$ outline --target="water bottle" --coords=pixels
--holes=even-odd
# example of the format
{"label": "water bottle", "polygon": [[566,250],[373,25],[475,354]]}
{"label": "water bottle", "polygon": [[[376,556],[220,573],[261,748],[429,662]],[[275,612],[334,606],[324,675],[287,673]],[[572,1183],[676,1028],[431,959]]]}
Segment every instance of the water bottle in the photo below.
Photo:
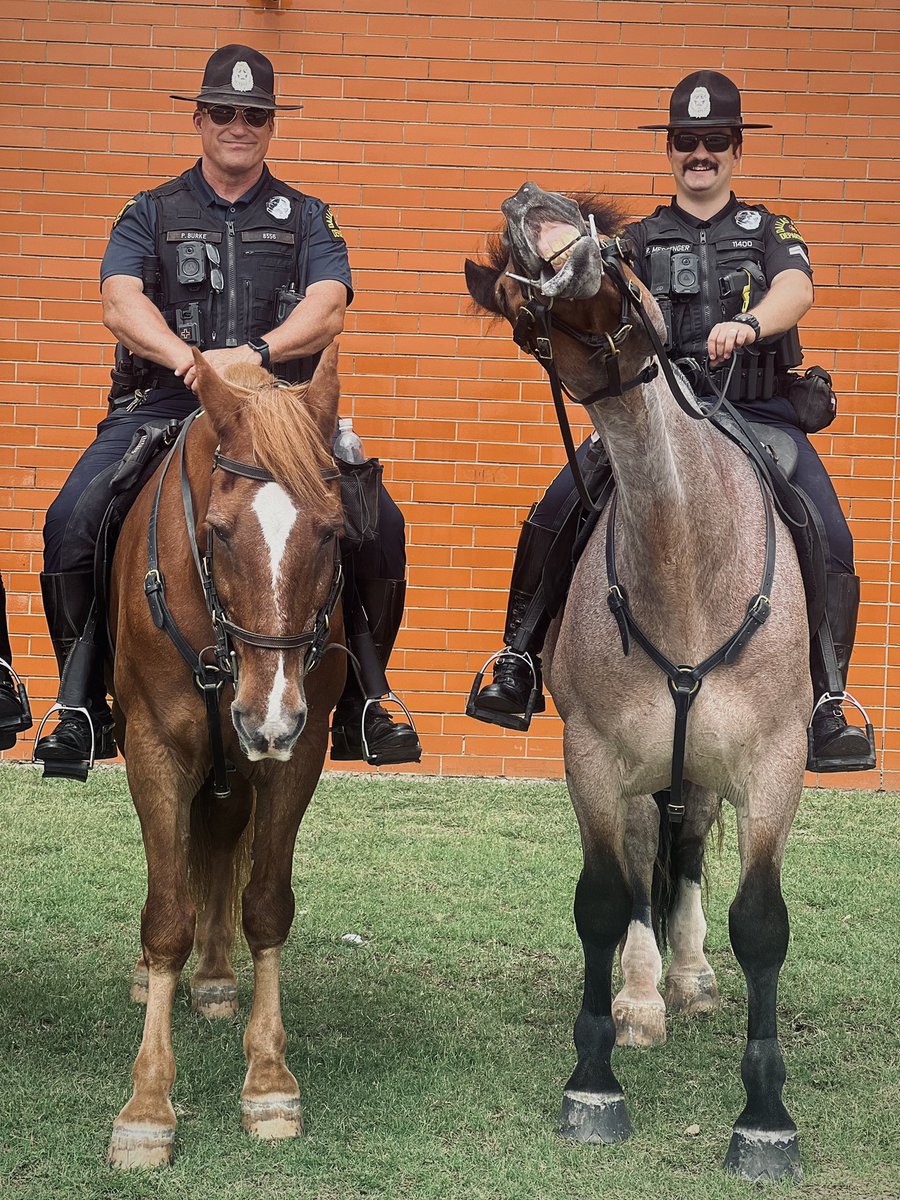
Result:
{"label": "water bottle", "polygon": [[333,453],[335,457],[348,464],[355,465],[366,462],[366,457],[361,440],[353,429],[351,418],[340,418],[338,424],[338,430],[333,447]]}

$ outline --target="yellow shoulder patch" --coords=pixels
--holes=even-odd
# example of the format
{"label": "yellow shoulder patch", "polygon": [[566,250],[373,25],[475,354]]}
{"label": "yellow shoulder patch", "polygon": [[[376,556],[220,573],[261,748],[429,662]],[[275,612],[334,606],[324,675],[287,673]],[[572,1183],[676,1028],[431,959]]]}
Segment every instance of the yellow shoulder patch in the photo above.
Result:
{"label": "yellow shoulder patch", "polygon": [[133,206],[136,202],[136,198],[129,199],[119,211],[114,219],[112,227],[114,228],[119,222],[131,206]]}
{"label": "yellow shoulder patch", "polygon": [[323,218],[325,225],[334,240],[345,240],[339,226],[336,218],[330,207],[326,206],[323,214]]}
{"label": "yellow shoulder patch", "polygon": [[794,240],[803,241],[803,237],[799,232],[791,218],[787,216],[780,216],[776,218],[774,225],[774,233],[777,238],[782,241]]}

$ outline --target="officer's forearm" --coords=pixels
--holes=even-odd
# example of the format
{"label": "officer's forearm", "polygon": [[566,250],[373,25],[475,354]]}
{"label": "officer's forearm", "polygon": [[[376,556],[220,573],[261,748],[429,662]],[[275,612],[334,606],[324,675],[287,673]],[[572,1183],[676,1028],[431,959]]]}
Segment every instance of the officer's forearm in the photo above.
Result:
{"label": "officer's forearm", "polygon": [[268,333],[262,335],[269,346],[272,364],[309,356],[325,348],[342,331],[346,306],[346,290],[343,284],[335,281],[326,281],[312,286],[307,294],[283,323]]}
{"label": "officer's forearm", "polygon": [[762,337],[772,337],[792,329],[812,306],[814,293],[811,280],[802,271],[788,270],[776,276],[765,296],[750,310],[760,323]]}
{"label": "officer's forearm", "polygon": [[193,362],[191,350],[166,324],[159,310],[142,292],[139,281],[133,281],[137,286],[120,283],[123,277],[112,277],[104,283],[102,290],[103,322],[113,335],[135,355],[182,374]]}

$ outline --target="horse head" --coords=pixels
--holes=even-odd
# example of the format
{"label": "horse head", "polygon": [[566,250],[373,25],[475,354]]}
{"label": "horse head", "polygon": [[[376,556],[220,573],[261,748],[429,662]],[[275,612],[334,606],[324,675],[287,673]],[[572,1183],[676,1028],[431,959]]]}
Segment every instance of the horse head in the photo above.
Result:
{"label": "horse head", "polygon": [[309,386],[285,387],[260,367],[241,365],[221,376],[197,353],[196,358],[199,397],[218,439],[208,503],[196,529],[198,545],[208,545],[214,591],[222,611],[212,614],[233,648],[236,680],[231,715],[242,749],[249,760],[288,760],[307,720],[306,675],[318,660],[328,636],[328,619],[337,599],[340,578],[338,540],[342,527],[342,510],[329,445],[336,425],[339,390],[336,367],[337,349],[331,346],[324,354]]}
{"label": "horse head", "polygon": [[[633,304],[640,303],[663,338],[666,330],[658,306],[628,266],[626,249],[616,236],[625,224],[625,215],[613,202],[595,197],[573,198],[543,191],[534,183],[526,183],[500,206],[506,219],[506,231],[488,246],[488,263],[465,262],[467,287],[475,303],[485,311],[504,317],[512,325],[517,343],[546,363],[551,359],[547,347],[536,347],[538,335],[544,334],[552,349],[552,360],[571,394],[577,399],[598,398],[596,394],[610,377],[610,362],[615,359],[615,378],[628,380],[637,375],[651,350],[644,329],[629,316]],[[547,323],[536,330],[536,319]]]}

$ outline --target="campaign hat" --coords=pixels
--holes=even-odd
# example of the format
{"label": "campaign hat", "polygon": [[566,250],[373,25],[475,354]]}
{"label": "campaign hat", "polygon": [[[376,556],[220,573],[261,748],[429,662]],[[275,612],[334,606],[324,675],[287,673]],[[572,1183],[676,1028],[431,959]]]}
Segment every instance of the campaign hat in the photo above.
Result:
{"label": "campaign hat", "polygon": [[303,105],[284,105],[276,103],[274,92],[274,69],[269,59],[257,50],[241,44],[229,44],[215,51],[207,62],[199,95],[191,96],[170,94],[174,99],[209,105],[227,105],[275,110],[299,110]]}
{"label": "campaign hat", "polygon": [[686,76],[673,90],[670,101],[668,123],[639,126],[642,130],[659,130],[721,128],[754,129],[772,128],[771,124],[749,123],[743,120],[741,110],[741,96],[738,88],[728,77],[718,71],[702,70]]}

